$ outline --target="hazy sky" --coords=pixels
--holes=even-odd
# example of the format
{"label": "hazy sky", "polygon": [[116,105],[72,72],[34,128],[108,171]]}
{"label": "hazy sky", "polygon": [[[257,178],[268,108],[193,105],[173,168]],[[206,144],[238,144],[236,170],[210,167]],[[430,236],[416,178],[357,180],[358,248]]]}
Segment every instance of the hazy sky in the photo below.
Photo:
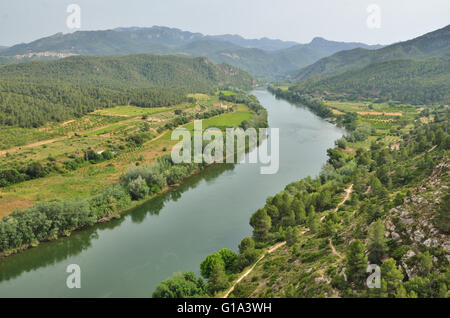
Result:
{"label": "hazy sky", "polygon": [[[66,9],[69,4],[78,4],[81,9],[81,30],[93,30],[129,26],[148,26],[158,25],[178,28],[189,31],[207,34],[238,34],[248,38],[268,37],[296,41],[302,43],[308,42],[317,35],[331,40],[346,41],[357,41],[372,44],[378,43],[385,44],[409,39],[450,24],[450,0],[444,0],[125,0],[0,0],[0,45],[10,45],[30,41],[59,32],[72,32],[66,25],[67,14]],[[370,4],[376,4],[380,9],[380,28],[368,28],[367,21],[370,14],[366,11]]]}

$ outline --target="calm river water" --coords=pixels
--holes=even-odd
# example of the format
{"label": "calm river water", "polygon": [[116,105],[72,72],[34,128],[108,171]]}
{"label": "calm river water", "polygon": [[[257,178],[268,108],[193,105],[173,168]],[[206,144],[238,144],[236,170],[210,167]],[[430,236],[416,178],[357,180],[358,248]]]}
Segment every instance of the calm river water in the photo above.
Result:
{"label": "calm river water", "polygon": [[[314,115],[307,109],[276,98],[267,91],[257,90],[253,92],[268,111],[270,127],[280,128],[280,169],[276,175],[263,175],[259,173],[259,164],[218,165],[209,167],[199,174],[189,178],[179,187],[124,215],[120,219],[75,233],[70,237],[57,240],[9,257],[0,261],[0,297],[150,297],[156,286],[175,272],[192,270],[198,273],[200,262],[209,254],[224,247],[235,250],[243,237],[251,235],[249,219],[253,212],[264,205],[266,198],[279,192],[289,183],[307,176],[316,176],[327,159],[326,149],[332,147],[335,140],[341,137],[344,131]],[[66,267],[70,264],[78,264],[81,269],[81,289],[68,289],[66,285]]]}

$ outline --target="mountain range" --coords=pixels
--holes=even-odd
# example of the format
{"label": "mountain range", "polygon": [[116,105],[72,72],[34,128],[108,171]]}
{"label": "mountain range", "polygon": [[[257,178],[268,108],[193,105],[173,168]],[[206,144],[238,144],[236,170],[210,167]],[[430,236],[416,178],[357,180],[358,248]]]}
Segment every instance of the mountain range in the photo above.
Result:
{"label": "mountain range", "polygon": [[[174,54],[189,57],[205,56],[215,63],[225,63],[242,68],[254,75],[271,79],[280,78],[287,74],[317,61],[322,58],[343,50],[361,48],[368,50],[380,48],[379,44],[373,46],[360,43],[352,43],[329,41],[322,38],[314,38],[309,44],[299,44],[295,42],[267,39],[246,39],[238,35],[204,35],[200,33],[194,33],[173,28],[156,26],[148,28],[134,27],[95,31],[79,31],[67,34],[58,33],[54,35],[36,40],[30,43],[18,44],[0,51],[0,56],[9,57],[15,56],[17,60],[33,57],[33,54],[47,52],[69,55],[74,54],[103,56],[147,53],[158,54]],[[3,59],[7,62],[12,59]]]}
{"label": "mountain range", "polygon": [[410,40],[393,44],[385,47],[373,50],[369,50],[362,47],[338,52],[330,56],[323,58],[312,64],[303,68],[294,75],[295,80],[300,81],[307,79],[314,76],[323,76],[341,73],[348,70],[363,67],[375,62],[380,61],[394,59],[421,59],[433,57],[441,57],[450,56],[450,24],[445,27],[434,31]]}

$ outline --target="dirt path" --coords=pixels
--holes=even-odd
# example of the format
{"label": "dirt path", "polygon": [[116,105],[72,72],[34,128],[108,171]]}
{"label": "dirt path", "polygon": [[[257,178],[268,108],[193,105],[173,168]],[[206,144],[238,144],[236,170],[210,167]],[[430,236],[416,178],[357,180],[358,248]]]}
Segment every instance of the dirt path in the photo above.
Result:
{"label": "dirt path", "polygon": [[242,281],[245,277],[249,275],[258,263],[267,255],[278,249],[286,244],[286,241],[275,244],[271,247],[255,262],[253,266],[246,271],[234,282],[232,286],[225,294],[222,298],[227,298],[229,295],[234,289],[237,284]]}
{"label": "dirt path", "polygon": [[4,155],[7,153],[12,153],[16,152],[20,150],[32,148],[37,147],[66,139],[69,136],[62,136],[64,137],[59,137],[51,139],[41,141],[17,147],[11,148],[6,150],[2,150],[0,151],[0,155]]}
{"label": "dirt path", "polygon": [[337,256],[341,259],[343,259],[343,255],[336,250],[332,242],[331,238],[329,238],[329,242],[331,250],[332,250],[332,254]]}
{"label": "dirt path", "polygon": [[337,212],[340,206],[344,204],[350,197],[351,194],[353,190],[353,184],[352,184],[346,189],[345,190],[346,193],[345,196],[341,202],[337,205],[334,211],[335,212]]}
{"label": "dirt path", "polygon": [[[336,207],[334,211],[336,213],[341,205],[342,205],[349,199],[351,194],[353,190],[353,184],[351,184],[346,190],[345,188],[345,193],[346,193],[343,199]],[[332,251],[332,254],[337,256],[340,258],[338,259],[343,259],[343,255],[337,251],[332,242],[331,238],[329,238],[329,244]],[[321,216],[323,217],[319,220],[322,221],[325,216]]]}
{"label": "dirt path", "polygon": [[[351,184],[346,190],[345,188],[345,193],[346,193],[343,199],[336,207],[333,212],[336,213],[341,205],[342,205],[349,199],[351,194],[353,190],[353,184]],[[322,221],[325,217],[325,215],[321,217],[320,219],[321,223]]]}

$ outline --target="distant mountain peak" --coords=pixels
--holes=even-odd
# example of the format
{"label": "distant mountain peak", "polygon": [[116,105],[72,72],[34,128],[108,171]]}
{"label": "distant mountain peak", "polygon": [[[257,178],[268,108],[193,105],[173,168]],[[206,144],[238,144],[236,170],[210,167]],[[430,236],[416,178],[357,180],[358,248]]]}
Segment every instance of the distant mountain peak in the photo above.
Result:
{"label": "distant mountain peak", "polygon": [[325,42],[329,42],[329,41],[322,37],[315,37],[311,40],[310,44],[315,43]]}

